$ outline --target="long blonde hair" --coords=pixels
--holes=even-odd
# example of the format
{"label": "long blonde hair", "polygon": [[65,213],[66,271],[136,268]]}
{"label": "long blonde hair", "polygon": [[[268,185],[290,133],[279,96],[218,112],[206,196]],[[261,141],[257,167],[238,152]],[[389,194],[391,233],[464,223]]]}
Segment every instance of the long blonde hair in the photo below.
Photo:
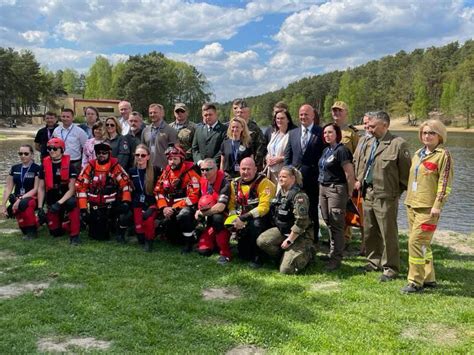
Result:
{"label": "long blonde hair", "polygon": [[232,123],[235,122],[239,123],[243,129],[241,134],[240,141],[245,147],[249,147],[250,139],[250,133],[247,124],[245,120],[239,117],[233,117],[229,122],[229,123],[227,131],[227,137],[232,140],[232,136],[231,127]]}
{"label": "long blonde hair", "polygon": [[[147,161],[145,173],[145,190],[147,194],[152,195],[153,195],[154,185],[155,185],[154,176],[154,170],[152,165],[151,158]],[[149,156],[151,155],[151,151],[150,151],[149,147],[143,144],[140,144],[136,146],[135,153],[138,149],[142,149],[146,151]],[[134,166],[138,167],[136,157]]]}

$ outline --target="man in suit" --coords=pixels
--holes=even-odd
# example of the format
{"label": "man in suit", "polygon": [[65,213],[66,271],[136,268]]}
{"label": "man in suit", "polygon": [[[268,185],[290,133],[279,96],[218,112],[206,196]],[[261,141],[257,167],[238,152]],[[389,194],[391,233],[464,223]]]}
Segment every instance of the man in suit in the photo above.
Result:
{"label": "man in suit", "polygon": [[308,104],[303,104],[299,110],[300,127],[289,131],[289,137],[287,146],[285,152],[285,164],[294,166],[299,169],[303,177],[303,187],[309,198],[310,203],[309,214],[314,223],[314,234],[315,242],[317,245],[319,230],[318,205],[319,190],[318,179],[319,172],[318,163],[323,151],[324,146],[322,138],[322,128],[315,123],[318,119],[317,114],[312,106]]}
{"label": "man in suit", "polygon": [[227,127],[218,120],[216,105],[210,103],[206,103],[202,107],[203,124],[198,126],[197,127],[193,138],[192,147],[193,160],[198,166],[205,158],[210,158],[216,161],[217,166],[220,166],[220,151],[221,145],[226,136]]}

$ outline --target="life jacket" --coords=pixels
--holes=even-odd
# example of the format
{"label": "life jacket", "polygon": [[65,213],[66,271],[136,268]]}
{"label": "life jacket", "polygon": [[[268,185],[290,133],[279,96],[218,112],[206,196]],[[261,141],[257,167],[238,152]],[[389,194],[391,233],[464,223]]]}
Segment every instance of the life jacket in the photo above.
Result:
{"label": "life jacket", "polygon": [[178,176],[172,176],[172,173],[176,172],[176,170],[172,170],[168,164],[165,169],[165,170],[160,178],[159,182],[161,189],[161,191],[167,200],[173,200],[175,203],[179,199],[183,199],[187,197],[186,186],[182,186],[182,183],[185,176],[193,167],[194,164],[191,162],[183,162]]}
{"label": "life jacket", "polygon": [[87,194],[89,203],[96,205],[100,205],[109,204],[116,201],[118,197],[119,189],[118,185],[115,181],[113,174],[113,169],[117,166],[118,162],[117,158],[111,157],[109,161],[105,164],[99,164],[97,160],[91,160],[89,163],[91,167],[90,175],[89,179],[90,181],[88,194]]}
{"label": "life jacket", "polygon": [[215,201],[218,201],[220,189],[221,189],[222,183],[225,177],[225,175],[223,171],[219,170],[218,169],[216,179],[213,185],[213,191],[211,194],[208,192],[208,188],[209,182],[207,179],[203,178],[200,179],[200,182],[201,196],[210,195],[212,195]]}
{"label": "life jacket", "polygon": [[233,184],[236,200],[235,206],[236,210],[240,212],[239,214],[244,214],[257,207],[259,203],[259,200],[257,190],[260,183],[265,177],[264,175],[260,174],[249,184],[243,184],[249,186],[249,190],[245,194],[241,188],[242,184],[242,180],[240,177],[234,180],[233,179]]}
{"label": "life jacket", "polygon": [[[43,163],[45,178],[45,186],[46,192],[54,188],[53,164],[51,157],[49,155],[43,159]],[[60,172],[60,185],[68,185],[70,177],[69,171],[70,165],[70,155],[63,155],[61,159]]]}
{"label": "life jacket", "polygon": [[294,224],[295,220],[295,217],[293,213],[294,205],[294,200],[296,196],[301,190],[297,185],[294,185],[288,192],[286,196],[283,196],[281,190],[278,194],[271,202],[271,211],[273,219],[275,226],[279,229],[280,233],[284,234],[288,234],[291,232],[291,228]]}

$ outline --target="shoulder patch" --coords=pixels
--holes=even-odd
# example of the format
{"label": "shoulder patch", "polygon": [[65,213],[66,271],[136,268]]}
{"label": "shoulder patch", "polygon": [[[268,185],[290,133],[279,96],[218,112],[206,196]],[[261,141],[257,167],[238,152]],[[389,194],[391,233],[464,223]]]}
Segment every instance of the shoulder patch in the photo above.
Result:
{"label": "shoulder patch", "polygon": [[270,187],[266,187],[264,190],[264,193],[268,195],[272,194],[271,193],[271,191]]}

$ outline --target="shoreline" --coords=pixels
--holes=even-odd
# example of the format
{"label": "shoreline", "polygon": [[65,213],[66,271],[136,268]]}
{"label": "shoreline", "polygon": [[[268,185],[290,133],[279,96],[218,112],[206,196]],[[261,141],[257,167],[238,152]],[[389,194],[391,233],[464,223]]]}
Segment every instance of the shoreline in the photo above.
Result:
{"label": "shoreline", "polygon": [[[406,119],[402,118],[397,118],[395,119],[391,119],[389,129],[392,131],[406,131],[417,132],[419,129],[419,125],[415,126],[410,126],[406,123]],[[474,133],[474,126],[468,129],[461,127],[454,127],[446,126],[447,132],[462,133]],[[364,129],[363,125],[354,125],[359,131],[363,131]]]}

